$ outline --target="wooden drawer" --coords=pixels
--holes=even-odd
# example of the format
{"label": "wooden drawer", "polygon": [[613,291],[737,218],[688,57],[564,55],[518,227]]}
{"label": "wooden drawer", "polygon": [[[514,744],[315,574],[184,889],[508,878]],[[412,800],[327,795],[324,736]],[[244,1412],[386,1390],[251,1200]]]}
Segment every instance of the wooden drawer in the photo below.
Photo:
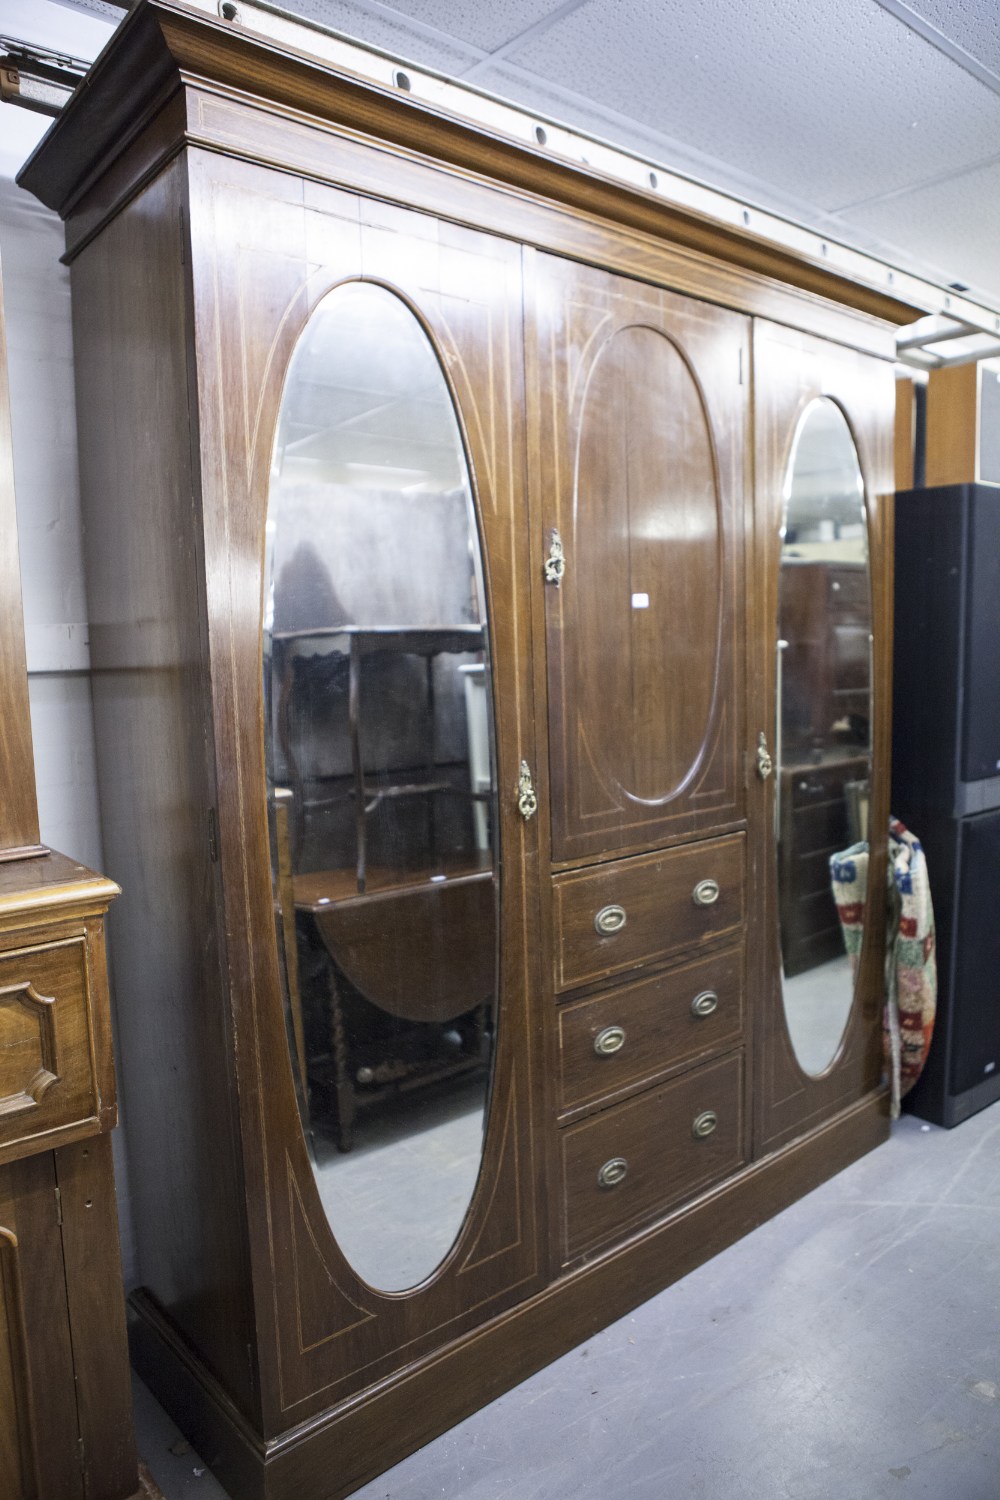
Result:
{"label": "wooden drawer", "polygon": [[867,758],[859,756],[819,766],[798,766],[786,768],[785,775],[786,783],[790,789],[792,806],[798,809],[829,801],[838,801],[843,798],[845,782],[864,778],[868,775],[869,765]]}
{"label": "wooden drawer", "polygon": [[839,800],[823,802],[815,806],[795,811],[793,818],[793,834],[796,854],[806,854],[822,851],[833,851],[845,849],[850,841],[847,802],[842,796]]}
{"label": "wooden drawer", "polygon": [[86,938],[80,937],[43,947],[19,949],[0,955],[0,1159],[5,1161],[28,1150],[43,1150],[85,1133],[88,1121],[96,1132],[100,1127],[100,1099],[92,1052]]}
{"label": "wooden drawer", "polygon": [[[660,1214],[737,1169],[744,1161],[742,1109],[742,1054],[737,1052],[562,1130],[563,1217],[563,1256],[567,1262]],[[710,1125],[710,1115],[716,1119],[710,1135],[696,1135],[696,1122]]]}
{"label": "wooden drawer", "polygon": [[851,619],[870,629],[871,604],[867,569],[860,567],[854,568],[831,568],[828,575],[828,589],[829,607],[834,619]]}
{"label": "wooden drawer", "polygon": [[[597,981],[610,975],[663,960],[675,953],[740,932],[744,921],[744,834],[736,834],[553,877],[556,939],[554,986],[560,992]],[[696,888],[709,880],[718,884],[718,896],[708,904],[700,905],[695,898]],[[617,931],[600,931],[601,914],[620,915]]]}
{"label": "wooden drawer", "polygon": [[736,1045],[742,1039],[743,1017],[743,944],[559,1009],[560,1108],[565,1110],[587,1105],[639,1084],[692,1059]]}

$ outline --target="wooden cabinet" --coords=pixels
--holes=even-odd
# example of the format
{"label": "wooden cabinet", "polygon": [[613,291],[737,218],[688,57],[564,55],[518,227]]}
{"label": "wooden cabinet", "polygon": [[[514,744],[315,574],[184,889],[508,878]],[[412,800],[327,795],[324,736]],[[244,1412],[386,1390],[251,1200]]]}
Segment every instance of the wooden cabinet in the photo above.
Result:
{"label": "wooden cabinet", "polygon": [[2,295],[0,290],[0,1494],[7,1500],[124,1500],[139,1493],[138,1464],[132,1432],[131,1398],[110,1132],[117,1117],[103,918],[119,887],[40,843],[32,752],[14,500]]}
{"label": "wooden cabinet", "polygon": [[[133,1299],[133,1352],[141,1370],[235,1495],[340,1497],[880,1142],[888,1129],[879,1062],[881,902],[873,901],[833,1063],[808,1071],[797,1059],[782,988],[776,661],[784,483],[814,401],[832,402],[860,476],[852,491],[874,615],[856,620],[849,561],[826,568],[827,728],[837,742],[864,723],[873,833],[872,890],[884,877],[888,684],[886,458],[892,433],[892,328],[910,309],[631,187],[477,129],[308,57],[183,4],[152,0],[137,6],[23,178],[65,217],[72,274],[98,734],[108,844],[124,882],[113,958],[131,999],[122,1024],[143,1288]],[[438,1173],[412,1130],[402,1169],[385,1144],[404,1116],[455,1157]],[[466,1145],[434,1111],[444,1091]],[[859,628],[872,649],[854,680]],[[460,1210],[435,1196],[443,1175]]]}
{"label": "wooden cabinet", "polygon": [[14,1500],[125,1500],[139,1491],[132,1418],[110,1129],[117,1119],[103,931],[103,916],[118,887],[56,853],[0,864],[0,1231],[0,1492]]}

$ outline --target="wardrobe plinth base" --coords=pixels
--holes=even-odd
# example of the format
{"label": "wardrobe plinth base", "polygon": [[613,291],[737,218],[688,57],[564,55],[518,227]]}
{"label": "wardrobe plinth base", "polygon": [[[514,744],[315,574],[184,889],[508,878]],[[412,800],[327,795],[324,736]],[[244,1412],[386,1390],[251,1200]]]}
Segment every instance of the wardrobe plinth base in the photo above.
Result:
{"label": "wardrobe plinth base", "polygon": [[131,1298],[130,1331],[134,1366],[225,1488],[241,1500],[341,1500],[389,1467],[712,1257],[886,1140],[889,1134],[888,1097],[881,1089],[792,1144],[754,1164],[665,1220],[554,1282],[547,1289],[373,1389],[270,1440],[259,1437],[149,1295],[141,1290]]}

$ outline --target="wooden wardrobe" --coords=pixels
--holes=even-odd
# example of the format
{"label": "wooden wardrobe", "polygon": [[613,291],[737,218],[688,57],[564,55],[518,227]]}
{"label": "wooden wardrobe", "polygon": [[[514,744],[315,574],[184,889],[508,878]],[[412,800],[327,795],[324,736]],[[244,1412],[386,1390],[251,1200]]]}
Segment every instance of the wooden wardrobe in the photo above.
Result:
{"label": "wooden wardrobe", "polygon": [[[132,1298],[134,1362],[234,1496],[332,1500],[357,1486],[772,1215],[887,1136],[880,1030],[887,791],[894,328],[912,309],[658,196],[448,116],[396,89],[335,71],[299,47],[174,0],[143,0],[128,16],[20,180],[65,218],[72,279],[95,701],[107,858],[123,889],[113,927],[143,1289]],[[870,899],[860,953],[837,957],[842,1010],[820,1063],[801,1066],[783,1001],[778,873],[781,699],[779,597],[786,557],[866,569],[863,673],[830,723],[788,719],[783,746],[830,788],[796,825],[825,900],[828,856],[849,844],[844,782],[862,787],[871,827]],[[462,1199],[435,1241],[437,1190],[426,1162],[391,1179],[387,1140],[402,1119],[444,1120],[457,1098],[469,1103],[475,1157],[442,1173]]]}

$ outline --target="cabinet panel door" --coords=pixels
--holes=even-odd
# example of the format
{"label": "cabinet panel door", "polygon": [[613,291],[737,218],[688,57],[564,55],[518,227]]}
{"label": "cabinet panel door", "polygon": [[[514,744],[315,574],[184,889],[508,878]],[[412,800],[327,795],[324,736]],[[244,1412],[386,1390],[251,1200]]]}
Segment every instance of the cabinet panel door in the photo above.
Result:
{"label": "cabinet panel door", "polygon": [[48,1496],[76,1500],[84,1494],[78,1446],[79,1427],[61,1238],[57,1214],[56,1180],[52,1152],[10,1163],[0,1170],[0,1495],[16,1500],[48,1500]]}
{"label": "cabinet panel door", "polygon": [[[535,370],[538,392],[533,525],[545,548],[552,855],[555,863],[657,844],[730,825],[744,816],[740,755],[743,741],[742,677],[746,318],[605,272],[539,255],[534,278]],[[561,545],[565,570],[551,566]]]}
{"label": "cabinet panel door", "polygon": [[[765,831],[761,864],[751,884],[750,923],[760,935],[755,1088],[755,1153],[764,1155],[877,1087],[880,1075],[888,789],[888,692],[891,652],[888,518],[885,501],[892,487],[893,375],[886,362],[761,320],[754,328],[756,502],[753,625],[755,672],[751,727],[767,729],[776,774],[752,780],[750,817]],[[832,879],[831,856],[842,873],[866,823],[871,846],[857,866],[867,870],[867,905],[842,927]]]}
{"label": "cabinet panel door", "polygon": [[[527,528],[524,511],[521,247],[398,208],[221,158],[198,158],[192,169],[198,333],[209,624],[219,772],[219,830],[239,1062],[252,1249],[261,1297],[261,1383],[265,1428],[279,1432],[427,1353],[537,1288],[543,1271],[530,1126],[542,1077],[529,1041],[536,1034],[537,890],[532,886],[538,826],[517,811],[519,762],[532,762],[529,670]],[[287,373],[318,306],[368,288],[370,305],[393,303],[401,322],[419,326],[436,362],[433,389],[446,380],[461,436],[482,548],[490,647],[497,796],[492,818],[501,872],[495,914],[499,970],[495,1055],[486,1126],[474,1192],[457,1237],[425,1260],[419,1286],[394,1268],[373,1286],[343,1233],[333,1234],[317,1179],[326,1179],[342,1219],[351,1200],[363,1233],[398,1245],[409,1213],[415,1240],[429,1199],[425,1178],[401,1181],[396,1200],[369,1200],[374,1158],[337,1135],[333,1101],[315,1082],[343,1066],[359,1093],[374,1081],[386,1099],[371,1098],[367,1115],[395,1131],[391,1090],[397,1053],[377,1069],[363,1051],[402,1020],[429,1013],[453,1051],[465,1019],[447,1020],[483,999],[474,974],[465,1007],[433,989],[426,924],[383,875],[389,841],[372,814],[370,864],[330,871],[329,847],[291,846],[294,878],[271,885],[262,698],[262,621],[271,597],[260,585],[275,445]],[[396,350],[384,339],[367,388],[336,381],[325,364],[312,371],[314,427],[290,435],[301,458],[332,465],[332,428],[374,434],[366,460],[323,480],[331,497],[367,485],[356,506],[356,529],[337,521],[332,541],[351,562],[338,597],[371,592],[385,560],[360,543],[398,488],[401,440],[434,448],[436,404],[427,400],[423,428],[405,402],[388,399]],[[442,799],[437,825],[443,863],[430,865],[452,903],[452,926],[493,922],[489,867],[462,882],[448,877],[449,828],[472,820],[468,804]],[[361,757],[390,735],[379,715],[402,702],[396,663],[377,653],[373,634],[359,679]],[[432,755],[421,718],[410,746],[401,728],[393,774],[363,799],[391,807],[400,782],[439,778],[443,728]],[[336,566],[320,495],[315,528],[301,539],[315,581],[309,613],[282,628],[343,623],[320,609]],[[439,640],[433,683],[415,629],[409,650],[422,713],[447,699],[457,725],[463,698],[444,686],[448,654],[472,649]],[[346,764],[339,720],[315,746],[329,757],[313,795],[358,814],[360,799],[335,801]],[[375,939],[380,925],[390,958],[421,928],[425,945],[411,954],[410,983],[386,990]],[[299,937],[297,979],[286,968],[291,1028],[286,1030],[274,900],[288,912],[288,952]],[[406,549],[416,588],[430,581],[423,557],[401,529],[388,527],[378,547]],[[454,552],[455,590],[469,590],[469,546]],[[413,797],[405,833],[424,837],[427,809]],[[416,500],[437,493],[424,476],[406,472]],[[370,337],[361,315],[342,352]],[[310,657],[318,682],[331,663]],[[334,874],[354,892],[340,903]],[[301,1102],[301,1074],[309,1079],[308,1102]],[[454,635],[454,616],[436,619]]]}

